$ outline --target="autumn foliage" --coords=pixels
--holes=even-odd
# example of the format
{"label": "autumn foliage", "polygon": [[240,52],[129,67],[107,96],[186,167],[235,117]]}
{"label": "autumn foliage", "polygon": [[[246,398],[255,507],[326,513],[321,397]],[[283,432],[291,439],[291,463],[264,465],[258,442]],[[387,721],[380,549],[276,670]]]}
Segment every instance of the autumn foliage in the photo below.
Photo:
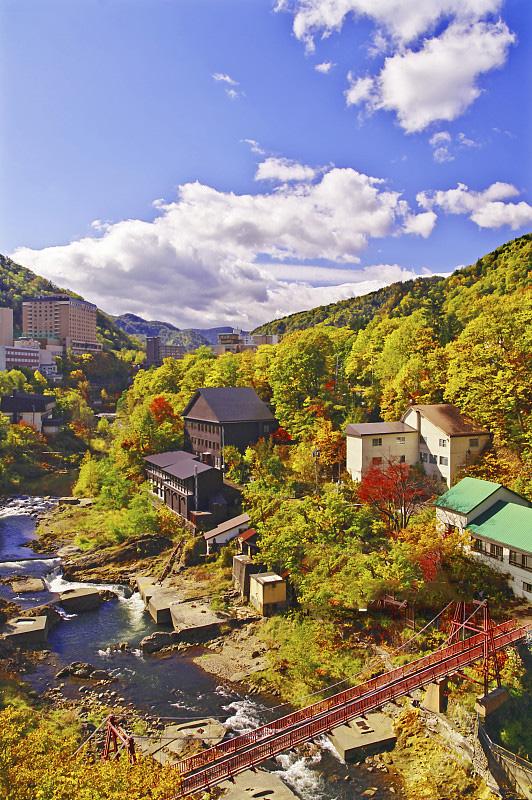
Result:
{"label": "autumn foliage", "polygon": [[398,531],[406,527],[413,513],[421,507],[436,492],[433,484],[426,476],[404,463],[390,461],[383,465],[373,466],[364,474],[358,490],[358,497],[361,502],[373,508],[379,515],[390,531]]}

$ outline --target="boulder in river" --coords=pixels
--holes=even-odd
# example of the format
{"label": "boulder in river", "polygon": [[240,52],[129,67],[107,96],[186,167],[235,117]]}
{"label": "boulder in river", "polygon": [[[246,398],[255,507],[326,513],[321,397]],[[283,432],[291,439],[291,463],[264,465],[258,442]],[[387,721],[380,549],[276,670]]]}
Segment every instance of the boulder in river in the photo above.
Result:
{"label": "boulder in river", "polygon": [[40,578],[26,578],[13,581],[11,585],[13,592],[18,593],[32,593],[44,591],[45,587],[44,579]]}
{"label": "boulder in river", "polygon": [[145,653],[154,653],[165,647],[170,646],[176,643],[176,638],[177,638],[173,632],[155,632],[143,638],[140,643],[140,649]]}
{"label": "boulder in river", "polygon": [[59,679],[70,676],[80,678],[94,680],[105,680],[110,681],[115,679],[110,673],[105,670],[98,668],[87,662],[83,662],[75,661],[64,667],[56,673],[56,679]]}

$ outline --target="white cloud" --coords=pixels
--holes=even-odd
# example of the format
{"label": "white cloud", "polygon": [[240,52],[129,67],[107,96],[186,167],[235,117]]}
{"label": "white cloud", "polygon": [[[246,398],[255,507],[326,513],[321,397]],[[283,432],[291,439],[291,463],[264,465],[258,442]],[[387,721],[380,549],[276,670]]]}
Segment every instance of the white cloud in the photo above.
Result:
{"label": "white cloud", "polygon": [[276,157],[268,157],[258,165],[255,177],[257,181],[265,180],[285,183],[286,182],[307,182],[313,180],[319,171],[311,167],[288,159]]}
{"label": "white cloud", "polygon": [[240,141],[248,145],[252,153],[259,155],[266,155],[266,152],[256,140],[247,138]]}
{"label": "white cloud", "polygon": [[424,238],[427,238],[432,232],[437,220],[437,214],[431,210],[420,214],[407,216],[404,227],[405,232],[419,235]]}
{"label": "white cloud", "polygon": [[[176,201],[158,204],[154,221],[131,219],[109,225],[101,235],[85,237],[65,245],[35,250],[23,247],[13,254],[15,259],[61,285],[65,285],[115,313],[132,312],[173,321],[182,326],[204,326],[226,323],[248,327],[285,313],[365,291],[371,281],[383,286],[399,274],[396,267],[375,267],[373,272],[353,268],[372,239],[401,234],[427,235],[434,213],[414,214],[399,192],[390,191],[382,180],[348,169],[331,168],[315,182],[288,184],[254,195],[223,192],[197,182],[180,186]],[[303,264],[297,281],[297,261],[331,261],[333,271],[328,277],[341,285],[330,285],[322,266],[313,268]],[[265,260],[281,262],[271,267]],[[315,279],[321,286],[308,286]]]}
{"label": "white cloud", "polygon": [[417,2],[410,0],[295,0],[291,3],[281,1],[276,4],[276,11],[290,11],[294,14],[293,29],[295,36],[306,44],[307,48],[312,52],[315,48],[314,37],[319,34],[326,37],[341,29],[346,19],[350,15],[357,17],[369,17],[380,29],[381,40],[385,34],[391,37],[397,45],[407,45],[434,28],[439,21],[450,18],[465,21],[477,20],[499,11],[503,0],[424,0]]}
{"label": "white cloud", "polygon": [[464,132],[459,132],[454,140],[449,131],[440,131],[433,134],[429,141],[430,146],[433,148],[433,157],[436,162],[443,163],[454,160],[456,150],[475,148],[480,148],[481,143],[467,136]]}
{"label": "white cloud", "polygon": [[[502,0],[424,0],[416,3],[411,0],[296,0],[278,3],[277,9],[293,12],[293,30],[296,37],[304,42],[308,51],[314,52],[316,35],[326,37],[340,30],[349,15],[370,18],[377,26],[368,53],[375,57],[390,51],[381,68],[374,75],[359,76],[348,74],[347,105],[364,104],[368,113],[383,110],[395,113],[400,124],[407,133],[422,131],[435,121],[456,119],[475,101],[481,92],[478,82],[479,77],[505,64],[509,46],[515,42],[515,37],[502,20],[490,17],[501,9]],[[438,23],[442,28],[433,36]],[[445,153],[439,153],[440,159],[445,160]]]}
{"label": "white cloud", "polygon": [[213,81],[225,84],[225,94],[232,100],[234,100],[244,96],[244,92],[235,88],[240,85],[238,81],[234,80],[231,76],[226,73],[217,72],[217,73],[212,74]]}
{"label": "white cloud", "polygon": [[445,213],[457,215],[465,214],[481,228],[496,228],[506,225],[515,230],[528,224],[532,223],[532,206],[524,201],[518,203],[502,202],[508,199],[519,195],[519,190],[511,184],[496,181],[485,190],[480,192],[471,190],[464,183],[459,183],[455,189],[429,192],[420,192],[417,196],[418,204],[423,208],[429,210],[440,207]]}
{"label": "white cloud", "polygon": [[324,62],[314,65],[314,70],[322,74],[327,74],[334,68],[335,64],[329,61],[328,62]]}
{"label": "white cloud", "polygon": [[216,82],[220,82],[228,84],[231,86],[237,86],[240,84],[226,73],[217,72],[212,75],[212,77]]}
{"label": "white cloud", "polygon": [[409,49],[386,59],[377,80],[377,93],[375,98],[370,98],[372,110],[382,109],[395,112],[401,126],[409,133],[421,131],[437,120],[452,121],[462,114],[481,93],[477,80],[480,75],[504,64],[509,46],[516,40],[504,22],[494,23],[477,22],[471,25],[455,24],[448,27],[440,36],[425,40],[421,49],[416,51]]}

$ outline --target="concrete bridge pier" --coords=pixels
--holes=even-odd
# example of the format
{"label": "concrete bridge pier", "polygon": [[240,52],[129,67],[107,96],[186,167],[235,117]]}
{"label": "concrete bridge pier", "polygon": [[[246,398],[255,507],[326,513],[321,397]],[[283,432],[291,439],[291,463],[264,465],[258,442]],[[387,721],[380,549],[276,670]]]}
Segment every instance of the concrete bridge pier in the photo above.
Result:
{"label": "concrete bridge pier", "polygon": [[440,680],[429,684],[426,689],[425,696],[422,702],[423,707],[428,710],[435,713],[446,713],[448,702],[448,682],[446,677]]}

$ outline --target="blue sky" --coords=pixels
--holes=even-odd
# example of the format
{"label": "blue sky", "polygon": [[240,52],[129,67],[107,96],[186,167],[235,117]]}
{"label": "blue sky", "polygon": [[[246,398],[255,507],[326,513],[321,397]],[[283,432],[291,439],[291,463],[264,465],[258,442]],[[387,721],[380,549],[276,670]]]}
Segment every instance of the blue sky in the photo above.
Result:
{"label": "blue sky", "polygon": [[186,327],[233,323],[247,328],[278,315],[361,293],[415,274],[446,273],[532,228],[530,136],[531,59],[526,43],[532,31],[529,0],[287,0],[24,0],[3,0],[0,9],[0,251],[115,313],[131,311]]}

